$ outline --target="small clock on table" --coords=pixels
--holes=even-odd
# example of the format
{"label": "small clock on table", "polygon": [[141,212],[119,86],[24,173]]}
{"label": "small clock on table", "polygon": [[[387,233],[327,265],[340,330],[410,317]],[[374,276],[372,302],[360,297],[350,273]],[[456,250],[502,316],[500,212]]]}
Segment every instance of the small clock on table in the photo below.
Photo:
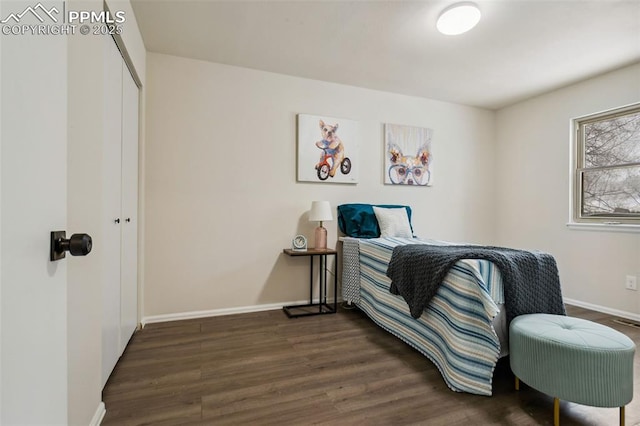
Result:
{"label": "small clock on table", "polygon": [[306,251],[307,249],[307,240],[305,236],[303,235],[297,235],[293,238],[292,243],[292,250],[297,251]]}

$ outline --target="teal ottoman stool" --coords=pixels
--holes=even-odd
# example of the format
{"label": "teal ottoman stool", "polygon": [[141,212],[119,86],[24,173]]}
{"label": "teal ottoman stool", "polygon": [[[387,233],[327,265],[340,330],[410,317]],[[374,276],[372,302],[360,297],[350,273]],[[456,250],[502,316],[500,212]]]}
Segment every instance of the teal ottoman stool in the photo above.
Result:
{"label": "teal ottoman stool", "polygon": [[633,341],[623,334],[604,325],[581,319],[559,315],[539,314],[517,316],[510,324],[509,333],[510,366],[516,377],[516,389],[519,389],[519,380],[539,391],[554,397],[554,425],[559,426],[559,399],[595,407],[620,407],[620,425],[624,425],[624,407],[633,399],[633,370],[635,347]]}

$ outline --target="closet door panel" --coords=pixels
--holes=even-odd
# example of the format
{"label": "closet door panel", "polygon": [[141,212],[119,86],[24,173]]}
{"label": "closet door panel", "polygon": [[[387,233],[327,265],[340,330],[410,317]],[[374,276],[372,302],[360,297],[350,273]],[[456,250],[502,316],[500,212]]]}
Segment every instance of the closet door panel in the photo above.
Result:
{"label": "closet door panel", "polygon": [[122,152],[121,148],[122,128],[122,58],[113,40],[109,37],[105,37],[104,101],[103,180],[103,241],[96,241],[98,249],[102,251],[101,256],[103,260],[103,308],[102,331],[102,385],[104,386],[120,355],[120,307],[121,299],[120,290],[121,222],[121,164]]}
{"label": "closet door panel", "polygon": [[137,262],[138,241],[137,237],[138,229],[138,95],[138,88],[125,65],[123,72],[122,135],[122,216],[124,220],[122,227],[121,290],[121,324],[120,346],[123,351],[137,326],[138,289],[137,284],[138,275]]}

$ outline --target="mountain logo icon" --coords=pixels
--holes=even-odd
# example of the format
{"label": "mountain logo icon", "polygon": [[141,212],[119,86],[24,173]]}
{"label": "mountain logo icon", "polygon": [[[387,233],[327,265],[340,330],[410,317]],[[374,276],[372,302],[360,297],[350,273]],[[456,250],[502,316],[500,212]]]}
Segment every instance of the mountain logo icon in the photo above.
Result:
{"label": "mountain logo icon", "polygon": [[40,2],[35,6],[29,6],[22,12],[17,14],[13,13],[9,14],[5,19],[0,21],[1,24],[5,24],[12,20],[16,23],[19,23],[24,16],[30,14],[36,17],[41,23],[45,23],[45,18],[47,17],[55,23],[59,22],[54,13],[57,15],[59,12],[57,8],[53,7],[47,10]]}

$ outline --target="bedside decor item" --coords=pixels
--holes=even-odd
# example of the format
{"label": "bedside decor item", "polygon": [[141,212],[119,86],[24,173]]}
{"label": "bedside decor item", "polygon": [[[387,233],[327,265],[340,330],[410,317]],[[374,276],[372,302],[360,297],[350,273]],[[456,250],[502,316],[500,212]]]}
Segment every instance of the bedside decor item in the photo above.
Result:
{"label": "bedside decor item", "polygon": [[292,243],[292,250],[295,251],[306,251],[307,249],[307,238],[303,235],[297,235],[293,238]]}
{"label": "bedside decor item", "polygon": [[327,201],[313,201],[309,215],[309,221],[316,221],[320,222],[318,227],[315,230],[315,242],[314,249],[327,249],[327,230],[323,226],[323,222],[333,220],[330,203]]}
{"label": "bedside decor item", "polygon": [[297,181],[305,182],[357,183],[358,173],[358,159],[359,127],[358,122],[350,120],[332,117],[297,114]]}
{"label": "bedside decor item", "polygon": [[432,160],[431,143],[433,130],[426,128],[413,127],[386,123],[385,128],[385,140],[384,144],[385,158],[385,173],[384,184],[403,185],[432,186],[431,164]]}

